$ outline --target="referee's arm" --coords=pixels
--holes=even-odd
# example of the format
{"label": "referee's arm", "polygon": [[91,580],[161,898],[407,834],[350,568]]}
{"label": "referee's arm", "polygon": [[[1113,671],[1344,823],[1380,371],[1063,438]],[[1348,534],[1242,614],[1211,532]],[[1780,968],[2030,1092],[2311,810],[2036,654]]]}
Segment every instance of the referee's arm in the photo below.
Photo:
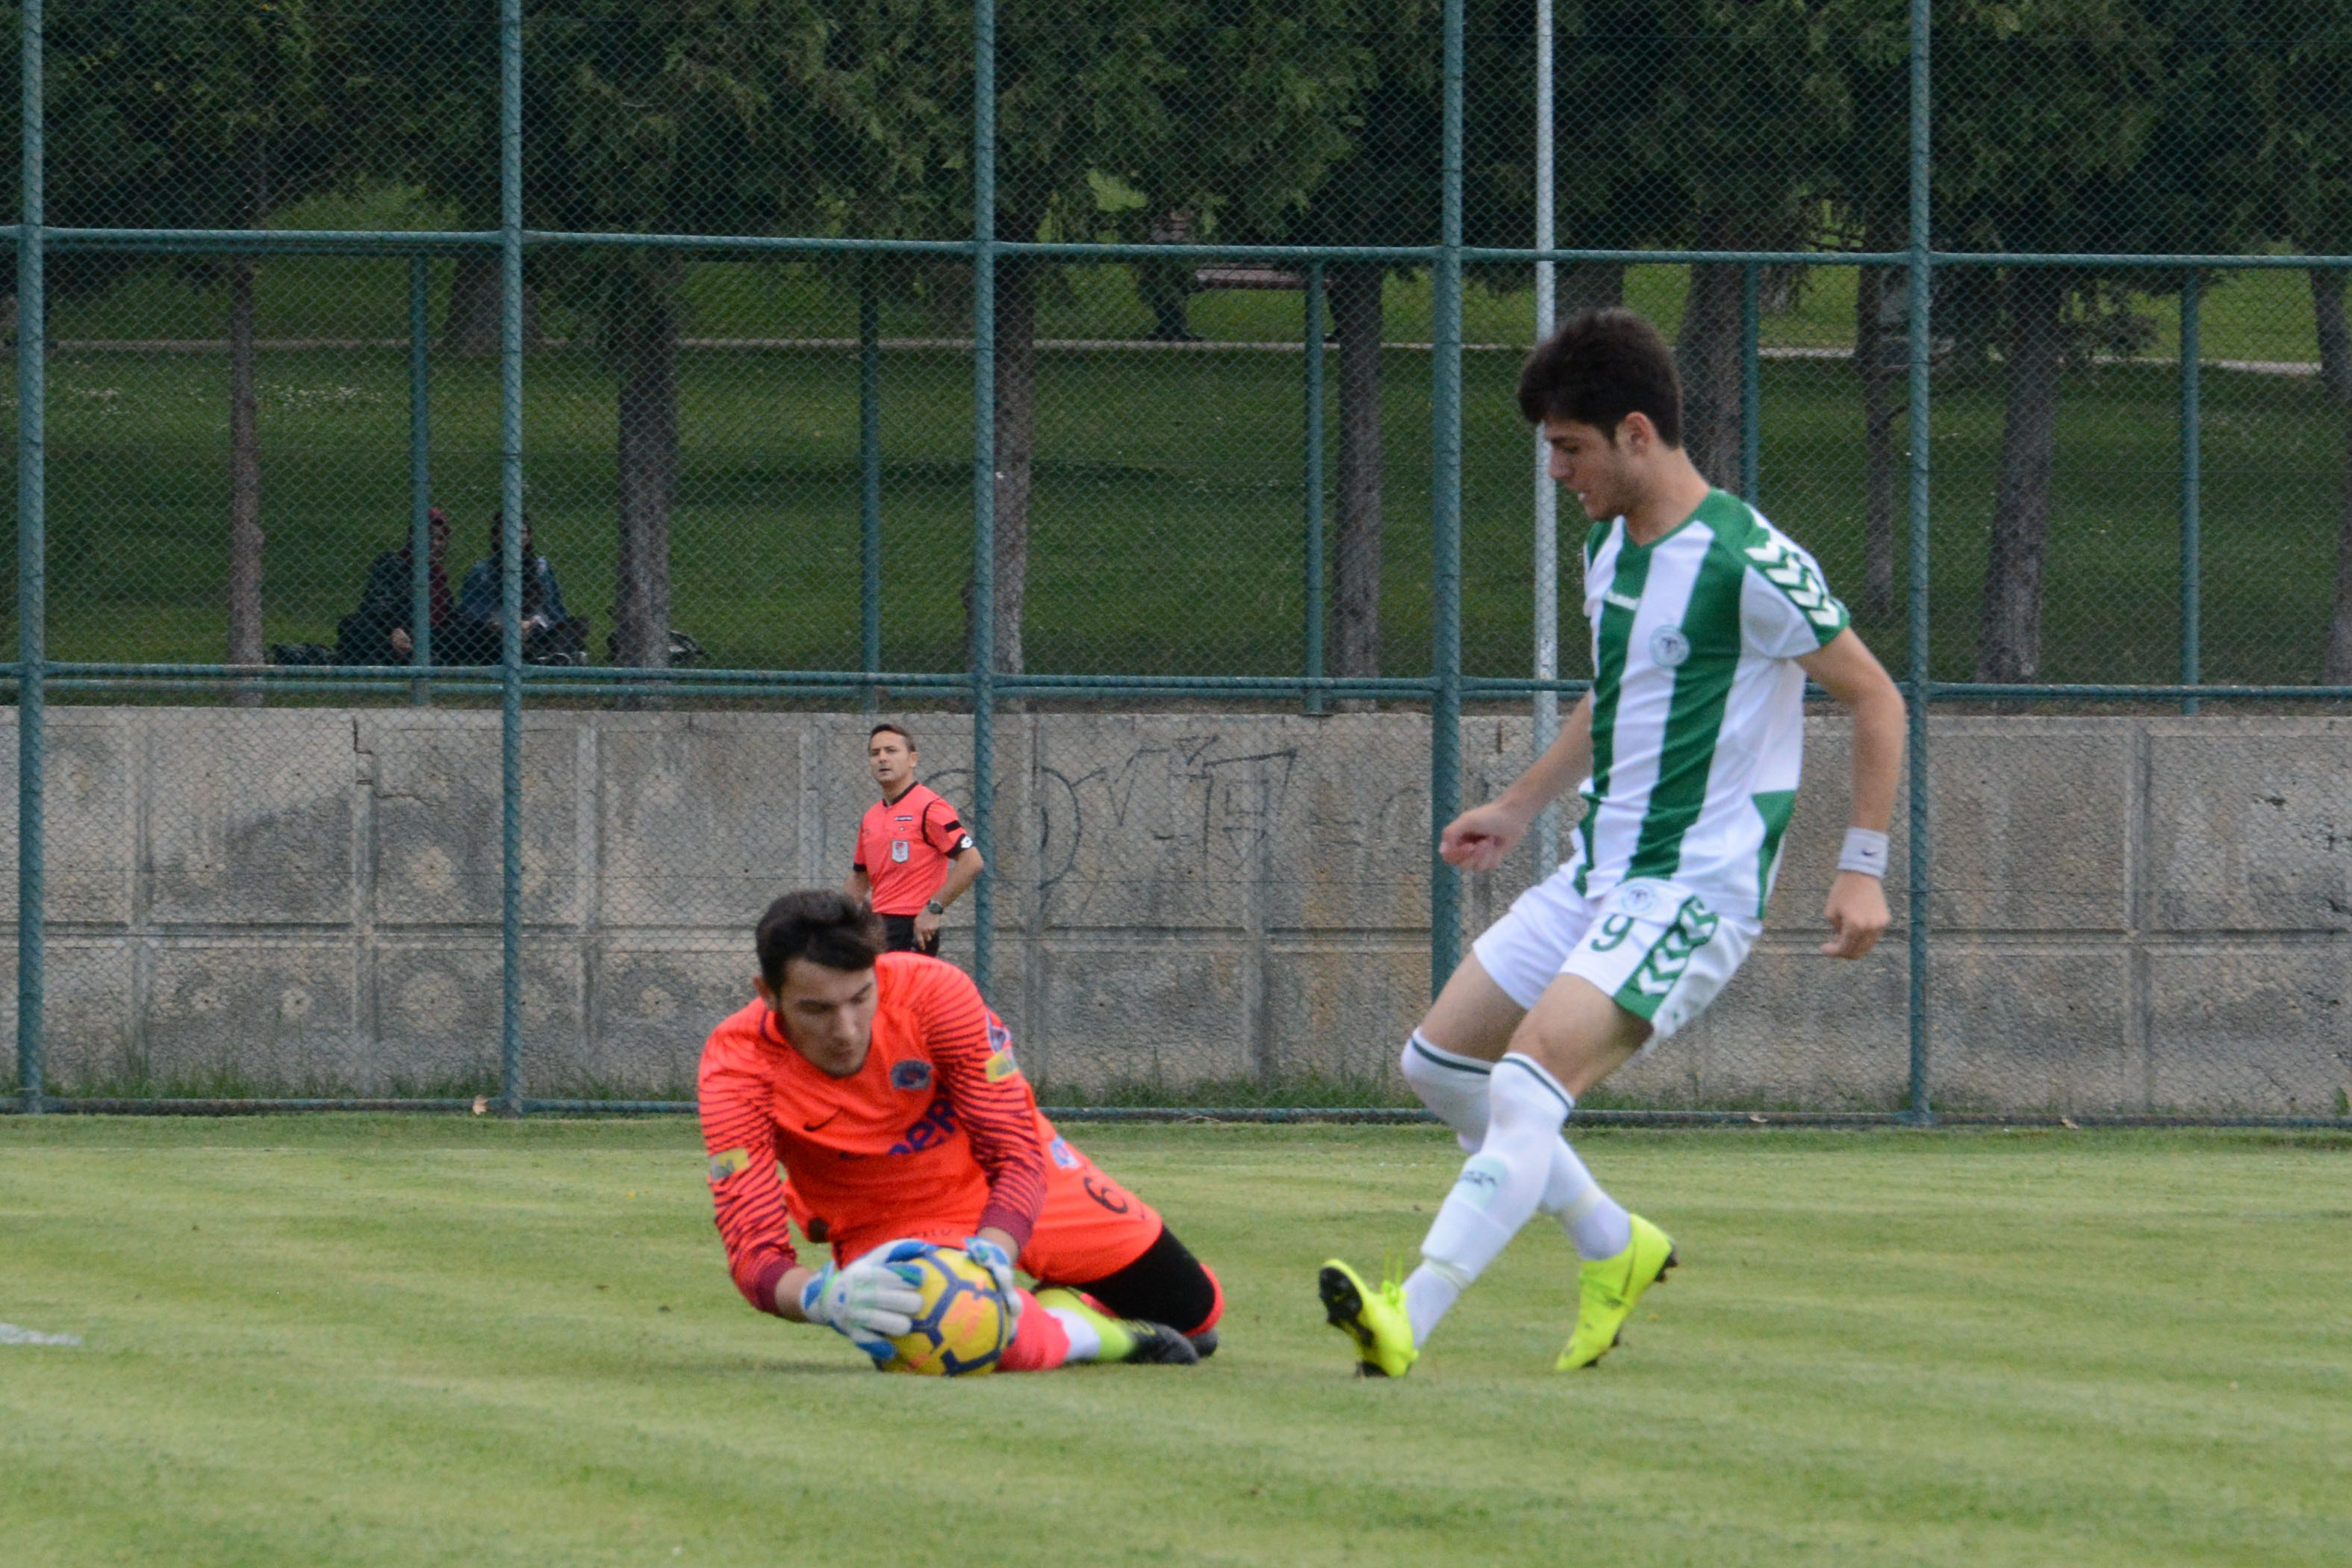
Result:
{"label": "referee's arm", "polygon": [[950,861],[946,877],[930,901],[914,918],[914,931],[919,942],[928,943],[940,929],[944,910],[970,889],[985,869],[985,863],[971,835],[959,823],[951,825],[956,842],[943,849]]}

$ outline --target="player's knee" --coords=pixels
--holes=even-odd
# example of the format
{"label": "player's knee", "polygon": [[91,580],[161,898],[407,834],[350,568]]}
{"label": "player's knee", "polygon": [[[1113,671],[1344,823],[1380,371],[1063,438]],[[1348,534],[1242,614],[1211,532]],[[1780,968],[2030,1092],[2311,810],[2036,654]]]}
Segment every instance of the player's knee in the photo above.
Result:
{"label": "player's knee", "polygon": [[1419,1030],[1409,1038],[1401,1058],[1401,1071],[1422,1102],[1454,1131],[1465,1152],[1475,1150],[1486,1130],[1487,1064],[1444,1051],[1430,1043]]}
{"label": "player's knee", "polygon": [[1212,1327],[1223,1313],[1223,1292],[1218,1280],[1164,1225],[1158,1237],[1140,1257],[1103,1279],[1084,1284],[1082,1288],[1118,1316],[1160,1322],[1190,1335]]}

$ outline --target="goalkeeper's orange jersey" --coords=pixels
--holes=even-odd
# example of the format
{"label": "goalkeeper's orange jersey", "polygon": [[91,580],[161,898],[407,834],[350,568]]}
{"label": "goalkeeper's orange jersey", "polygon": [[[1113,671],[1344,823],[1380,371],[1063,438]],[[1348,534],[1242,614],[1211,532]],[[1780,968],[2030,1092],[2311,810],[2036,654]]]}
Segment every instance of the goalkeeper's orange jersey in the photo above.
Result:
{"label": "goalkeeper's orange jersey", "polygon": [[717,1217],[735,1282],[753,1305],[772,1312],[775,1282],[795,1260],[779,1163],[808,1212],[824,1215],[837,1244],[870,1232],[872,1242],[908,1237],[956,1244],[983,1226],[999,1227],[1025,1246],[1045,1196],[1046,1144],[1054,1137],[1012,1055],[1010,1035],[961,970],[934,958],[905,952],[884,954],[877,963],[877,1005],[869,1055],[856,1074],[829,1078],[784,1041],[765,1003],[757,1001],[723,1021],[707,1041],[698,1073],[698,1101]]}

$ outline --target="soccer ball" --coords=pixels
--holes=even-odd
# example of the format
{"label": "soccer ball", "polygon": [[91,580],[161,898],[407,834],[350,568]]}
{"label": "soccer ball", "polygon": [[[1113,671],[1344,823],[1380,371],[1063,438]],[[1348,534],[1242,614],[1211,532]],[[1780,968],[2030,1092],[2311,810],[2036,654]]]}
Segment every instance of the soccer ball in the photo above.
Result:
{"label": "soccer ball", "polygon": [[1010,1322],[992,1275],[960,1250],[926,1247],[919,1255],[901,1263],[917,1270],[923,1304],[908,1332],[891,1341],[897,1353],[883,1370],[936,1376],[960,1376],[994,1372],[1010,1336]]}

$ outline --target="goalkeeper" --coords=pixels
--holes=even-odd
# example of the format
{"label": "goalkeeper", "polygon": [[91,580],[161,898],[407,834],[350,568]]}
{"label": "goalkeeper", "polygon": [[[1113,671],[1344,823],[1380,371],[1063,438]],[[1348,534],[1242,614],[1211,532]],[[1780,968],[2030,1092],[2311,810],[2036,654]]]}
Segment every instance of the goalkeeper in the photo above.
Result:
{"label": "goalkeeper", "polygon": [[[757,927],[757,999],[713,1030],[699,1062],[698,1102],[717,1220],[736,1285],[756,1309],[837,1330],[881,1364],[920,1302],[883,1257],[901,1239],[962,1249],[994,1276],[1015,1329],[998,1365],[1017,1372],[1091,1361],[1189,1364],[1214,1350],[1222,1289],[1151,1208],[1086,1160],[1043,1116],[1013,1058],[1009,1034],[961,969],[918,953],[887,952],[881,923],[866,905],[835,890],[808,890],[777,899]],[[833,1255],[821,1268],[801,1261],[790,1239],[788,1219]],[[1018,1288],[1015,1264],[1038,1281],[1034,1293]]]}

